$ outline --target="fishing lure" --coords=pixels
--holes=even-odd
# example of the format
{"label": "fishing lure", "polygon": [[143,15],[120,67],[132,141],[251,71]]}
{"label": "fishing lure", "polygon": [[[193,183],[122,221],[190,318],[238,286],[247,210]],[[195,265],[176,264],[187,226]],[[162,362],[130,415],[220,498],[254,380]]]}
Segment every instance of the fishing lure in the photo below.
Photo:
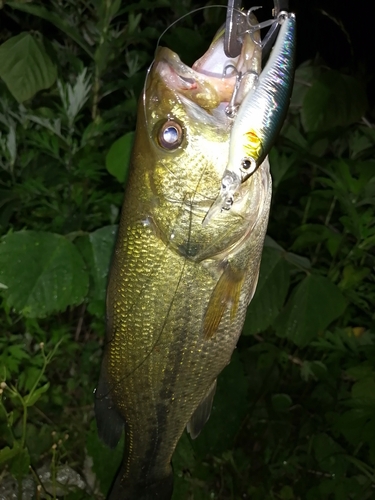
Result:
{"label": "fishing lure", "polygon": [[[212,217],[222,210],[229,210],[234,202],[234,198],[241,184],[246,181],[266,157],[283,123],[289,104],[293,81],[296,21],[294,14],[281,11],[275,21],[281,25],[277,40],[266,65],[253,88],[245,97],[237,111],[231,133],[229,156],[228,163],[222,178],[220,193],[207,213],[203,222],[206,226]],[[233,114],[233,105],[228,112]]]}

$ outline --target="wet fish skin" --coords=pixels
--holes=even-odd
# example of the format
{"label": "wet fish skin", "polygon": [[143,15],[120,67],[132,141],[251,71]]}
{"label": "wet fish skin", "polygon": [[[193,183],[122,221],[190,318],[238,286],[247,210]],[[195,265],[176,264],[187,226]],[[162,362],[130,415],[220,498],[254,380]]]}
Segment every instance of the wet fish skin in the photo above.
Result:
{"label": "wet fish skin", "polygon": [[[239,190],[230,211],[220,213],[206,227],[201,223],[217,194],[228,157],[231,122],[224,113],[220,95],[210,80],[183,65],[177,56],[167,49],[160,49],[146,85],[145,99],[140,101],[132,162],[109,280],[107,299],[107,339],[95,404],[99,434],[112,448],[118,441],[124,426],[126,434],[124,459],[108,498],[112,500],[170,500],[173,488],[172,455],[186,425],[193,438],[197,436],[209,416],[217,376],[229,362],[242,328],[247,308],[256,286],[271,197],[271,182],[267,158]],[[185,134],[181,145],[174,151],[163,150],[157,139],[160,128],[166,121],[171,119],[181,124]],[[260,54],[253,45],[254,57],[260,62]]]}

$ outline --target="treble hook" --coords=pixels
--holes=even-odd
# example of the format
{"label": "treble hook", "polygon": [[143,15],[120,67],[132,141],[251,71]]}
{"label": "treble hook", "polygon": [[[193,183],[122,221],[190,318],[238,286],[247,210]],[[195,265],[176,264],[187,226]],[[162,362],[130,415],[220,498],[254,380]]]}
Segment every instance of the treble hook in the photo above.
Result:
{"label": "treble hook", "polygon": [[236,80],[235,79],[234,89],[230,100],[228,104],[225,109],[226,115],[230,118],[235,118],[239,106],[236,102],[237,96],[240,89],[243,78],[251,74],[258,78],[258,73],[252,70],[249,70],[245,72],[238,71],[234,65],[230,64],[224,68],[223,76],[225,77],[228,69],[232,69],[234,72]]}
{"label": "treble hook", "polygon": [[[227,57],[234,58],[240,54],[242,47],[242,41],[244,33],[248,31],[251,35],[256,31],[269,26],[270,28],[261,44],[263,61],[267,58],[275,41],[280,25],[277,21],[278,15],[281,11],[288,11],[289,4],[289,0],[274,0],[273,19],[259,23],[255,25],[251,24],[250,13],[261,7],[258,6],[250,8],[245,17],[241,10],[241,0],[228,0],[227,13],[225,28],[224,43],[224,50]],[[246,30],[244,24],[245,18],[250,29]]]}
{"label": "treble hook", "polygon": [[239,72],[235,66],[231,64],[224,68],[224,74],[223,76],[225,77],[228,69],[230,69],[234,70],[236,81],[235,79],[234,89],[230,100],[225,110],[226,115],[230,118],[234,118],[236,114],[237,108],[238,110],[238,105],[235,104],[237,95],[241,84],[241,80],[243,76],[241,72]]}
{"label": "treble hook", "polygon": [[254,6],[249,9],[246,14],[246,19],[249,27],[250,28],[245,31],[250,33],[251,34],[266,27],[271,26],[277,22],[277,18],[275,18],[256,24],[252,24],[250,15],[251,16],[252,12],[261,8],[263,7],[261,6]]}
{"label": "treble hook", "polygon": [[[280,23],[275,23],[270,28],[262,42],[262,60],[263,64],[268,57],[276,39],[278,32],[280,28]],[[281,12],[284,11],[288,12],[289,8],[289,0],[274,0],[274,4],[273,15],[276,20]]]}

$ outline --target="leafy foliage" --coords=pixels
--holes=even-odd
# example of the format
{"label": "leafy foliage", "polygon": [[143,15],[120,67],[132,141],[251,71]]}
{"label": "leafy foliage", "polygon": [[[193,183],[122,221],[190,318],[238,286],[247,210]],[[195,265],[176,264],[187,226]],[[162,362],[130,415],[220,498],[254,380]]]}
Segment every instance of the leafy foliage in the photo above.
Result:
{"label": "leafy foliage", "polygon": [[67,306],[81,303],[87,294],[88,284],[88,276],[81,256],[74,245],[63,236],[45,232],[25,231],[21,231],[4,236],[0,246],[0,264],[2,285],[6,290],[4,294],[7,300],[7,304],[19,311],[25,316],[41,318],[56,311],[65,310]]}
{"label": "leafy foliage", "polygon": [[[158,39],[166,26],[195,7],[190,1],[175,5],[168,0],[134,2],[70,0],[7,2],[0,13],[10,26],[7,40],[0,45],[0,282],[1,304],[0,369],[0,495],[14,488],[29,498],[102,499],[107,492],[122,456],[122,442],[113,453],[100,444],[93,418],[93,389],[96,384],[104,335],[105,290],[133,137],[137,100]],[[374,155],[375,131],[369,120],[363,83],[353,74],[331,70],[319,61],[307,61],[297,69],[289,117],[270,156],[274,187],[273,204],[256,294],[249,308],[244,330],[231,364],[221,373],[211,418],[196,442],[183,435],[174,456],[175,486],[174,499],[352,499],[364,500],[373,498],[375,455],[374,243],[375,168]],[[209,9],[167,33],[162,40],[186,58],[200,55],[219,24],[221,9]]]}
{"label": "leafy foliage", "polygon": [[32,97],[39,91],[43,89],[50,88],[56,80],[56,68],[48,55],[45,51],[40,41],[36,39],[29,33],[22,33],[19,35],[15,36],[3,43],[0,49],[0,65],[1,67],[0,76],[3,80],[12,94],[20,103]]}

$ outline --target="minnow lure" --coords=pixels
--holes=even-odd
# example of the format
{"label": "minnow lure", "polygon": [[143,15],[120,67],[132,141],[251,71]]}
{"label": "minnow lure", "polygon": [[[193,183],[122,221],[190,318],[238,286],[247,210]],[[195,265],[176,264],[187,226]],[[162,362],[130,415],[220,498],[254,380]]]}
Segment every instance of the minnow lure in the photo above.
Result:
{"label": "minnow lure", "polygon": [[267,155],[283,123],[288,107],[293,84],[296,20],[294,14],[281,11],[275,21],[281,25],[275,45],[267,62],[254,87],[243,100],[237,112],[231,133],[229,156],[229,160],[223,176],[219,195],[205,216],[203,223],[205,226],[213,216],[223,210],[229,210],[233,203],[235,195],[239,188],[259,166]]}

